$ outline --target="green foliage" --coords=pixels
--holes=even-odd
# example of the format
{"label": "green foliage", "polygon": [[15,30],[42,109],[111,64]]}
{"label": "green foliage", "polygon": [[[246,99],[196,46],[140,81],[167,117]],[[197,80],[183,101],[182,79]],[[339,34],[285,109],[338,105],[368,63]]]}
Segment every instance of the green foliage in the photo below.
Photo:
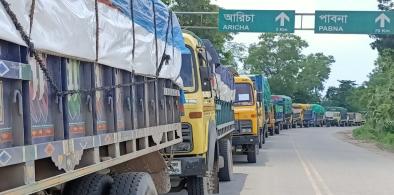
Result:
{"label": "green foliage", "polygon": [[339,87],[329,87],[326,93],[325,98],[323,102],[324,106],[333,106],[346,108],[347,110],[351,112],[355,112],[364,111],[366,108],[367,103],[362,97],[365,91],[366,91],[364,86],[357,87],[355,81],[347,80],[339,80],[338,82],[340,83]]}
{"label": "green foliage", "polygon": [[[232,46],[225,45],[233,39],[233,34],[229,33],[218,32],[217,30],[195,29],[190,29],[198,36],[203,39],[209,39],[214,45],[223,61],[222,63],[226,65],[230,65],[235,66],[237,59],[236,52],[232,53]],[[219,7],[215,5],[210,4],[210,0],[165,0],[164,3],[169,4],[171,3],[171,9],[175,12],[219,12]],[[213,15],[204,15],[202,18],[201,15],[177,14],[178,18],[180,22],[181,26],[216,26],[218,22],[217,20],[217,16]]]}
{"label": "green foliage", "polygon": [[329,77],[330,69],[330,65],[334,62],[334,58],[331,56],[326,56],[322,53],[312,54],[306,56],[302,54],[303,49],[308,48],[308,43],[300,38],[301,37],[291,34],[277,34],[265,33],[259,36],[259,42],[250,46],[249,49],[249,55],[245,61],[245,69],[249,70],[251,74],[259,74],[264,73],[269,79],[273,95],[274,94],[282,94],[292,97],[297,102],[320,102],[320,92],[324,89],[323,82]]}
{"label": "green foliage", "polygon": [[374,128],[367,124],[361,127],[354,130],[353,131],[353,137],[360,140],[364,140],[372,142],[377,142],[378,146],[384,149],[394,150],[394,133],[390,132],[379,132],[374,129]]}
{"label": "green foliage", "polygon": [[[371,42],[371,46],[373,49],[377,49],[379,52],[380,53],[385,49],[394,49],[394,35],[372,35],[370,36],[376,40],[372,43]],[[394,3],[393,0],[377,0],[378,2],[378,7],[380,10],[387,11],[392,11],[394,7]]]}

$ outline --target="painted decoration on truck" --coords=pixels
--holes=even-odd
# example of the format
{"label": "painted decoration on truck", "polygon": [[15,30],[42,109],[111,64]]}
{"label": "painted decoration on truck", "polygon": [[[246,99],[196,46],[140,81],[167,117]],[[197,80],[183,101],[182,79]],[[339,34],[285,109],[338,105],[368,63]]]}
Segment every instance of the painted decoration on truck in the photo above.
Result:
{"label": "painted decoration on truck", "polygon": [[5,121],[4,120],[4,107],[5,103],[4,105],[3,90],[3,81],[0,81],[0,125],[4,125]]}
{"label": "painted decoration on truck", "polygon": [[[96,94],[96,105],[97,125],[97,130],[98,132],[102,132],[107,130],[107,125],[105,113],[105,108],[104,104],[105,98],[105,92],[103,91],[97,91]],[[99,65],[98,64],[95,68],[95,79],[96,87],[99,87],[104,86],[104,73],[103,66]]]}
{"label": "painted decoration on truck", "polygon": [[[85,134],[86,129],[85,125],[85,121],[81,113],[81,109],[82,103],[81,98],[81,94],[75,94],[67,96],[68,106],[68,114],[67,112],[69,119],[69,131],[72,137],[73,136],[84,136]],[[69,90],[76,90],[80,89],[81,83],[81,79],[80,70],[81,66],[80,61],[71,59],[68,59],[67,62],[66,66],[68,78],[67,76],[67,86]]]}
{"label": "painted decoration on truck", "polygon": [[[48,99],[49,92],[48,85],[44,77],[43,73],[34,58],[29,58],[29,64],[31,65],[32,73],[32,79],[29,84],[30,96],[30,103],[31,121],[32,127],[31,132],[33,143],[38,143],[53,140],[54,134],[54,125],[52,124],[51,115],[49,115],[49,97]],[[48,63],[46,55],[42,55],[43,61]]]}
{"label": "painted decoration on truck", "polygon": [[[117,130],[125,130],[125,114],[124,110],[123,103],[125,100],[124,88],[117,88],[116,91],[116,102],[117,120]],[[122,84],[123,76],[119,70],[116,74],[115,78],[116,80],[116,84]]]}

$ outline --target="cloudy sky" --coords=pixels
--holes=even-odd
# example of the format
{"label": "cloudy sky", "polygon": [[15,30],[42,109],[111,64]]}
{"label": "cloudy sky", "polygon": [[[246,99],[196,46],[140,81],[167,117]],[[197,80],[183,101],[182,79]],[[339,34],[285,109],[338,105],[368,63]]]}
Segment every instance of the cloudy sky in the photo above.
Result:
{"label": "cloudy sky", "polygon": [[[326,83],[326,87],[338,85],[337,80],[354,80],[359,84],[366,80],[368,75],[374,67],[373,63],[377,57],[377,52],[371,49],[369,45],[372,41],[367,35],[331,35],[321,34],[317,35],[310,31],[296,31],[296,34],[300,36],[309,43],[310,47],[305,50],[305,54],[311,53],[322,52],[328,55],[333,55],[337,61],[332,67],[332,71],[329,79]],[[377,9],[377,0],[217,0],[214,3],[226,9],[279,10],[296,10],[296,13],[312,13],[316,10],[357,10],[361,11],[365,10],[372,11]],[[235,37],[235,41],[248,44],[256,42],[258,34],[254,33],[241,33]],[[306,18],[304,24],[308,27],[314,27],[314,22],[313,18]],[[296,18],[296,26],[299,25],[299,18]]]}

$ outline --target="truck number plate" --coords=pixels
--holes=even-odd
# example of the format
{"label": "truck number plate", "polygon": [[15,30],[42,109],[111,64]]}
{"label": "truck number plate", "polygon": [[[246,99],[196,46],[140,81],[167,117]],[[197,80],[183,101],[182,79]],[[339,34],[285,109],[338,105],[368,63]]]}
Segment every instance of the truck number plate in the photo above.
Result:
{"label": "truck number plate", "polygon": [[180,175],[182,172],[181,161],[171,161],[169,167],[168,166],[169,170],[169,174],[172,175]]}

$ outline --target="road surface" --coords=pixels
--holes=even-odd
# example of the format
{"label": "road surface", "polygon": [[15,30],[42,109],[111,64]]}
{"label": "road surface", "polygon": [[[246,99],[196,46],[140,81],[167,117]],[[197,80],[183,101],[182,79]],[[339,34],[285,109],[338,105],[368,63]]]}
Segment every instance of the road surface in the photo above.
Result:
{"label": "road surface", "polygon": [[355,145],[348,142],[338,133],[350,128],[301,128],[282,131],[280,135],[270,137],[259,156],[257,164],[247,164],[245,156],[235,156],[234,178],[232,182],[221,183],[220,188],[222,195],[312,195],[394,195],[394,154],[379,151],[372,148],[366,148]]}
{"label": "road surface", "polygon": [[[281,134],[269,138],[261,151],[256,164],[250,164],[246,163],[246,156],[234,156],[234,176],[233,181],[220,184],[221,195],[394,195],[394,154],[380,151],[370,147],[365,148],[348,142],[340,132],[349,131],[351,128],[297,128],[299,129],[283,130]],[[187,194],[183,192],[173,194]]]}

